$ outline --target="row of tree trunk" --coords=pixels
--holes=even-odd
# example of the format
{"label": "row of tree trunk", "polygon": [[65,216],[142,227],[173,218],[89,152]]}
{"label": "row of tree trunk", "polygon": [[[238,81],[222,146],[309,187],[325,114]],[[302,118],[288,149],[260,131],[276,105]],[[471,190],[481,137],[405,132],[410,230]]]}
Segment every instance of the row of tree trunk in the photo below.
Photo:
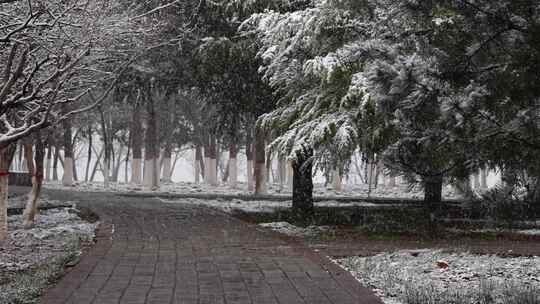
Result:
{"label": "row of tree trunk", "polygon": [[[265,150],[264,140],[256,140],[254,145],[250,142],[246,145],[247,167],[247,178],[248,190],[252,191],[256,194],[264,194],[268,191],[267,186],[271,170],[271,159],[267,157]],[[201,183],[201,178],[208,184],[214,186],[218,186],[218,158],[217,147],[215,137],[210,136],[210,140],[208,145],[204,147],[196,145],[194,151],[194,175],[195,183]],[[226,182],[232,188],[237,187],[238,181],[238,145],[230,143],[228,152],[229,156],[227,165],[223,174],[223,182]],[[292,189],[293,178],[292,167],[283,159],[278,159],[278,172],[276,178],[282,186],[289,185]],[[203,149],[204,151],[204,160],[203,157]]]}

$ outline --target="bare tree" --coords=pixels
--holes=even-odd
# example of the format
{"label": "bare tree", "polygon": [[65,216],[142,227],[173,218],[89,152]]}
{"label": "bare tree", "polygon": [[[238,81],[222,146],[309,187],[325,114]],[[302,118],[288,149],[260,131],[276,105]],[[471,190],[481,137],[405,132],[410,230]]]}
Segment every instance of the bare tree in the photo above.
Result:
{"label": "bare tree", "polygon": [[[118,83],[121,77],[133,62],[146,52],[169,42],[156,43],[155,36],[161,21],[132,17],[140,15],[122,7],[120,3],[104,0],[77,1],[73,0],[28,1],[2,0],[0,4],[1,17],[0,22],[0,135],[1,172],[0,181],[0,238],[6,238],[7,176],[15,143],[41,129],[66,121],[73,115],[94,109],[101,104]],[[64,163],[64,168],[71,166],[69,148]],[[93,91],[97,92],[94,99],[83,98]],[[61,159],[56,145],[55,162]]]}

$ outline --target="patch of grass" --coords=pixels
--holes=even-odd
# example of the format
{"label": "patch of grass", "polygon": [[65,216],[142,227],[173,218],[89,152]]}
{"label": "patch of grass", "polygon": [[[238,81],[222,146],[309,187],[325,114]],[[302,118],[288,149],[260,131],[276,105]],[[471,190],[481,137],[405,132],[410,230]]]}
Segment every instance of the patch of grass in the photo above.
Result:
{"label": "patch of grass", "polygon": [[65,248],[65,252],[61,255],[49,260],[46,264],[42,264],[27,271],[21,273],[17,273],[11,277],[9,281],[4,284],[0,285],[0,303],[21,304],[33,304],[37,303],[43,290],[54,283],[60,278],[64,271],[65,265],[77,257],[78,248],[80,247],[79,241],[76,237],[69,240]]}
{"label": "patch of grass", "polygon": [[516,284],[511,284],[506,286],[503,293],[502,302],[504,304],[540,304],[540,290],[533,288],[535,287]]}
{"label": "patch of grass", "polygon": [[475,290],[463,289],[448,289],[440,290],[431,284],[406,282],[403,293],[400,298],[404,304],[540,304],[540,290],[536,289],[532,287],[517,283],[502,285],[487,281],[480,283],[479,288]]}

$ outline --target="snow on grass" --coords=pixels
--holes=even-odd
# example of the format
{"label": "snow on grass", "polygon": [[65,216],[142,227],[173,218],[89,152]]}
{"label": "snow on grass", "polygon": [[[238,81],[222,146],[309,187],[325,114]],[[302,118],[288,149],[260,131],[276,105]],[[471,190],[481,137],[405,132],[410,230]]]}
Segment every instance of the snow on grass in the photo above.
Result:
{"label": "snow on grass", "polygon": [[[162,183],[158,191],[152,191],[137,185],[122,183],[110,183],[110,188],[105,188],[103,182],[77,182],[71,187],[65,187],[59,182],[52,181],[44,183],[44,187],[52,189],[68,189],[82,191],[88,191],[99,192],[103,191],[124,192],[154,193],[189,194],[214,194],[237,195],[244,195],[251,194],[246,183],[238,183],[236,188],[231,188],[226,184],[222,184],[218,186],[211,186],[203,183],[199,184],[186,182],[176,183]],[[344,185],[343,191],[335,191],[330,187],[325,187],[324,184],[315,183],[313,194],[317,196],[340,196],[385,197],[413,198],[420,199],[424,196],[421,188],[415,188],[411,189],[405,184],[392,187],[380,185],[375,189],[370,190],[368,186],[363,184],[357,185]],[[272,195],[291,195],[291,189],[287,187],[283,187],[278,184],[268,184],[268,193]],[[457,195],[451,186],[443,188],[443,196],[446,198],[456,198]]]}
{"label": "snow on grass", "polygon": [[329,230],[330,228],[326,226],[311,226],[304,228],[293,225],[287,222],[273,222],[269,223],[262,223],[258,225],[275,231],[281,233],[291,236],[302,237],[312,237],[316,236],[325,231]]}
{"label": "snow on grass", "polygon": [[92,241],[97,224],[85,222],[68,208],[63,208],[44,211],[36,217],[36,223],[34,227],[30,229],[24,229],[21,215],[10,216],[8,219],[8,226],[10,231],[8,240],[2,244],[0,255],[0,273],[4,270],[15,271],[19,271],[26,270],[30,267],[43,262],[60,252],[64,251],[64,246],[75,238],[80,241],[87,242]]}
{"label": "snow on grass", "polygon": [[82,243],[92,242],[97,223],[89,223],[80,219],[71,207],[44,211],[37,216],[35,226],[30,229],[24,229],[21,215],[8,216],[9,238],[0,244],[0,303],[32,303],[36,302],[41,290],[46,287],[50,280],[62,272],[65,262],[77,257],[80,253]]}
{"label": "snow on grass", "polygon": [[[540,303],[534,301],[540,301],[540,257],[528,257],[504,258],[496,256],[476,255],[465,253],[451,253],[439,250],[421,250],[415,251],[406,250],[390,253],[384,253],[371,257],[350,257],[334,261],[352,273],[361,283],[374,289],[376,293],[382,297],[385,303],[421,304],[426,303],[486,304],[527,303]],[[440,268],[446,263],[448,268]],[[533,301],[523,300],[522,296]]]}
{"label": "snow on grass", "polygon": [[[236,199],[228,200],[222,199],[210,200],[190,198],[184,198],[182,199],[160,199],[162,202],[170,204],[177,204],[200,205],[215,208],[228,213],[232,213],[233,211],[238,210],[245,212],[274,212],[281,209],[286,209],[292,207],[292,201],[280,201],[282,202],[260,200],[252,201],[247,201]],[[349,207],[353,206],[366,207],[376,207],[381,205],[364,202],[351,202],[345,203],[333,201],[322,201],[313,203],[317,207]]]}

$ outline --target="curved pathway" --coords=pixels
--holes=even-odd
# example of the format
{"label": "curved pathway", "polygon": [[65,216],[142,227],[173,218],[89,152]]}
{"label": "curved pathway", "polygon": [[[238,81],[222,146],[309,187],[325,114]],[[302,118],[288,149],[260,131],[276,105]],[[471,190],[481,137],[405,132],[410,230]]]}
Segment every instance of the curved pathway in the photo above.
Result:
{"label": "curved pathway", "polygon": [[100,215],[102,224],[97,234],[97,244],[84,254],[78,264],[74,267],[52,288],[43,295],[41,303],[106,304],[110,303],[123,304],[217,303],[230,304],[250,303],[259,304],[318,303],[347,304],[378,304],[382,303],[371,291],[363,287],[349,274],[327,259],[295,240],[241,221],[219,211],[203,207],[178,204],[165,204],[153,198],[123,197],[101,193],[81,193],[46,190],[49,198],[76,201],[85,206],[89,207]]}

